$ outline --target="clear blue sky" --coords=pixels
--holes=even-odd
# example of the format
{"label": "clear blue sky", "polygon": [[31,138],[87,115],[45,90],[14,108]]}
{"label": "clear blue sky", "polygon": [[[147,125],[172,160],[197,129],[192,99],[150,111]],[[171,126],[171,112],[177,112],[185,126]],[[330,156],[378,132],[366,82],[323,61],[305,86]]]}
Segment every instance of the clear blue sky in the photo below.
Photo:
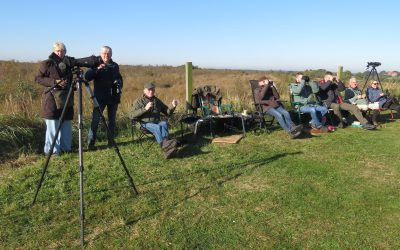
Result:
{"label": "clear blue sky", "polygon": [[350,70],[354,72],[363,71],[368,61],[378,61],[382,63],[378,70],[400,70],[399,47],[400,1],[376,0],[353,1],[349,0],[324,1],[256,0],[184,0],[80,1],[75,0],[61,1],[33,1],[14,0],[1,2],[1,19],[0,60],[13,60],[34,62],[46,59],[51,52],[53,41],[63,41],[67,47],[67,56],[82,57],[94,54],[98,55],[101,46],[108,45],[113,48],[113,59],[120,64],[145,65],[168,65],[177,66],[191,60],[194,65],[205,68],[216,68],[274,70],[288,70],[325,69],[336,71],[338,65],[343,65],[345,70]]}

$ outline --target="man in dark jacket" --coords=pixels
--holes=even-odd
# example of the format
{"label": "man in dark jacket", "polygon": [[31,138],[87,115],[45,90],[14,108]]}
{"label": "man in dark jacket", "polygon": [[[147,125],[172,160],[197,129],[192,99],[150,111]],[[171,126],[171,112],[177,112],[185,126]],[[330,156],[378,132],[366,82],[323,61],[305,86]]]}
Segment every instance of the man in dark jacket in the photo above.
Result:
{"label": "man in dark jacket", "polygon": [[72,137],[72,128],[71,121],[73,118],[73,92],[71,92],[71,96],[66,109],[58,136],[55,142],[53,152],[49,152],[58,127],[60,123],[60,117],[63,109],[67,102],[67,96],[72,84],[72,68],[76,66],[81,66],[90,67],[98,65],[98,58],[93,56],[91,57],[76,59],[72,57],[66,56],[66,46],[61,42],[55,42],[53,45],[53,51],[47,60],[43,61],[40,65],[39,71],[34,80],[39,84],[45,87],[42,96],[41,115],[45,120],[46,126],[46,130],[44,150],[44,154],[59,154],[63,152],[71,151]]}
{"label": "man in dark jacket", "polygon": [[274,82],[269,80],[267,77],[263,76],[258,81],[258,87],[254,89],[254,95],[256,104],[261,106],[263,112],[275,117],[278,121],[281,127],[288,133],[291,138],[296,138],[301,134],[302,130],[302,125],[295,125],[292,121],[288,112],[284,109],[279,101],[280,96],[275,86]]}
{"label": "man in dark jacket", "polygon": [[154,135],[157,142],[161,147],[167,159],[176,151],[177,143],[176,139],[169,140],[168,135],[169,137],[168,125],[166,121],[161,121],[160,117],[162,113],[167,116],[172,115],[178,103],[175,99],[171,102],[172,106],[168,107],[159,99],[155,95],[155,84],[152,82],[147,82],[144,86],[144,95],[136,100],[131,111],[129,115],[131,119],[135,118],[140,120],[143,126],[148,130]]}
{"label": "man in dark jacket", "polygon": [[319,91],[317,94],[318,99],[328,108],[332,108],[334,113],[339,119],[339,127],[344,127],[342,114],[340,110],[344,110],[348,111],[353,114],[356,118],[361,124],[363,129],[373,129],[376,127],[368,123],[368,120],[364,118],[361,112],[357,107],[357,106],[352,104],[343,102],[342,97],[341,99],[340,93],[346,89],[345,85],[339,80],[338,82],[333,76],[332,72],[325,72],[324,80],[319,81]]}
{"label": "man in dark jacket", "polygon": [[[119,66],[111,59],[112,55],[112,49],[108,46],[103,46],[100,53],[101,63],[97,68],[92,68],[85,72],[85,79],[89,81],[94,80],[94,95],[98,102],[102,113],[107,106],[108,120],[108,125],[110,132],[108,136],[108,145],[111,146],[114,135],[115,129],[117,108],[120,101],[123,85],[123,80],[119,70]],[[88,150],[94,150],[95,148],[96,135],[100,119],[100,114],[96,108],[94,108],[92,114],[91,124],[88,135]]]}

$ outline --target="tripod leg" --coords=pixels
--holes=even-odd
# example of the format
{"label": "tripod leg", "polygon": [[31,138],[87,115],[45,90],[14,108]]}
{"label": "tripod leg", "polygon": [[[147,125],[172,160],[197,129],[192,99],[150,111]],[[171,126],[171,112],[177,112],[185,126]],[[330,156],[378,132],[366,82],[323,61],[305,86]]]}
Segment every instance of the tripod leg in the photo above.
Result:
{"label": "tripod leg", "polygon": [[84,180],[83,171],[84,171],[83,158],[83,154],[82,131],[83,127],[82,118],[82,85],[81,81],[78,81],[77,85],[78,97],[78,132],[79,138],[78,136],[79,146],[79,170],[80,176],[79,180],[80,186],[80,215],[81,225],[80,229],[81,233],[81,245],[83,248],[84,244],[84,217],[85,219],[84,212],[84,188],[83,184]]}
{"label": "tripod leg", "polygon": [[64,117],[66,112],[67,107],[71,99],[71,96],[73,92],[73,86],[71,85],[68,92],[67,99],[66,103],[65,103],[61,114],[59,119],[59,123],[55,134],[48,154],[46,158],[45,164],[43,169],[41,175],[32,203],[32,205],[35,203],[40,189],[41,188],[45,173],[46,173],[50,159],[51,156],[54,149],[56,140],[60,131],[62,125],[64,121]]}
{"label": "tripod leg", "polygon": [[105,118],[102,112],[95,96],[88,83],[85,82],[85,86],[87,91],[89,95],[92,100],[94,107],[100,115],[102,122],[106,125],[107,135],[109,139],[112,143],[115,151],[117,154],[127,177],[129,183],[132,189],[133,195],[138,195],[138,192],[136,188],[132,178],[120,153],[119,149],[115,141],[111,136],[111,132],[109,127],[106,122]]}

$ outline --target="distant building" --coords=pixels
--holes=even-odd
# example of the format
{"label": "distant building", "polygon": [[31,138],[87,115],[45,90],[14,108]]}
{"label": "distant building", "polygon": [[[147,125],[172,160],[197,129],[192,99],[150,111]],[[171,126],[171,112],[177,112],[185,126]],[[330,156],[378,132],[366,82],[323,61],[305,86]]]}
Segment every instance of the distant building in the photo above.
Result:
{"label": "distant building", "polygon": [[385,74],[392,77],[397,77],[399,74],[399,72],[395,71],[389,71]]}

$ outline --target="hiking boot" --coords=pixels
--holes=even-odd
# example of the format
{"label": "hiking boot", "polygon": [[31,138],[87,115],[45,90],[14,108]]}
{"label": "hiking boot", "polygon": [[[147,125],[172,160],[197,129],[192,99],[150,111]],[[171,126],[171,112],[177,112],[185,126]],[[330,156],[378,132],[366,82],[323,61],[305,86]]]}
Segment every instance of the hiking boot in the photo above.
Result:
{"label": "hiking boot", "polygon": [[310,134],[314,136],[319,136],[319,135],[327,133],[328,132],[325,132],[319,129],[315,129],[313,127],[310,131]]}
{"label": "hiking boot", "polygon": [[162,149],[164,153],[165,158],[168,159],[172,157],[177,150],[176,144],[172,144],[168,147],[166,147],[162,148]]}
{"label": "hiking boot", "polygon": [[172,145],[174,145],[175,148],[177,144],[177,140],[175,139],[167,140],[169,139],[163,139],[162,144],[161,142],[161,147],[162,149],[167,148],[168,148]]}
{"label": "hiking boot", "polygon": [[294,139],[301,135],[302,131],[303,130],[293,130],[289,132],[288,133],[291,139]]}

